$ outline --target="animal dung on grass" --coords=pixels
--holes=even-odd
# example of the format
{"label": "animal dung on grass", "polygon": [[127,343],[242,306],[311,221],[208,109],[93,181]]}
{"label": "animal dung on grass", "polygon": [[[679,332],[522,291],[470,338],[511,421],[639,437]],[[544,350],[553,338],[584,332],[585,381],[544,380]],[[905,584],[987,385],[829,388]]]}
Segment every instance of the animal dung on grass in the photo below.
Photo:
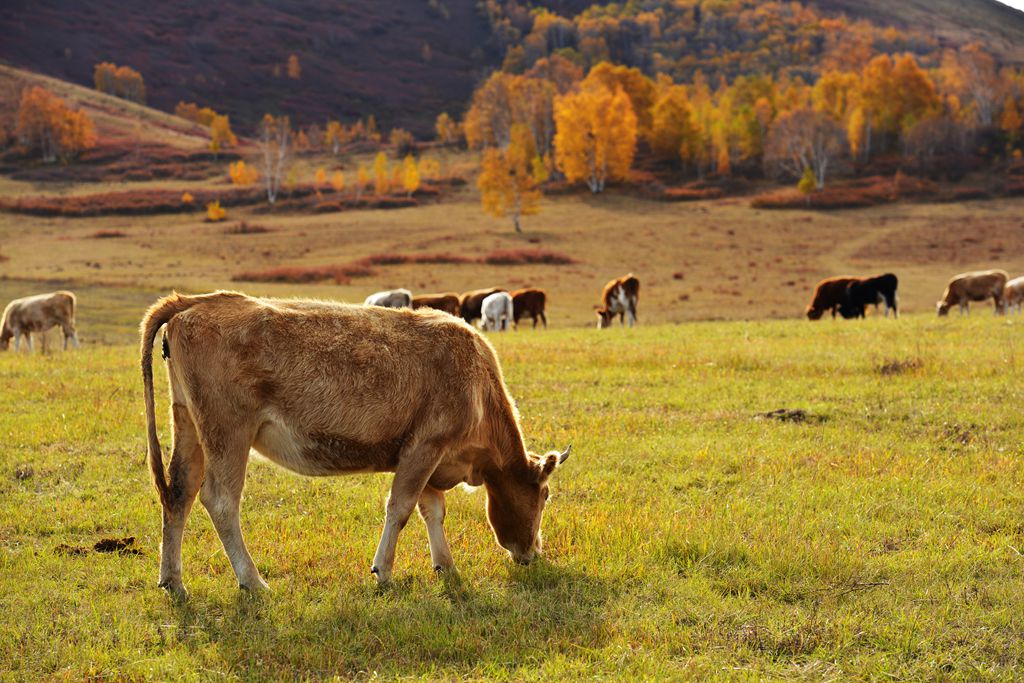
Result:
{"label": "animal dung on grass", "polygon": [[769,419],[778,421],[798,424],[811,423],[819,423],[825,421],[826,417],[812,414],[802,409],[784,408],[779,408],[771,411],[758,413],[754,415],[754,419],[763,420]]}

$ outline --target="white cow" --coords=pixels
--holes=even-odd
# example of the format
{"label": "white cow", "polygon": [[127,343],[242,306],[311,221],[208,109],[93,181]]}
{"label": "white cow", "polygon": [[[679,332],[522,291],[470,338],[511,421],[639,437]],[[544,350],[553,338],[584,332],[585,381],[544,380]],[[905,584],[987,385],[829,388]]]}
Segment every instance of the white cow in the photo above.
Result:
{"label": "white cow", "polygon": [[43,335],[53,327],[60,326],[64,335],[64,349],[67,350],[69,339],[77,349],[79,345],[75,325],[75,313],[76,299],[74,293],[67,291],[50,292],[11,301],[3,312],[3,317],[0,323],[0,350],[7,350],[13,337],[15,350],[20,350],[20,340],[23,335],[26,339],[29,352],[33,350],[32,333]]}
{"label": "white cow", "polygon": [[482,321],[481,325],[483,330],[503,331],[507,330],[514,316],[513,301],[511,295],[506,292],[496,292],[486,297],[481,304]]}
{"label": "white cow", "polygon": [[412,295],[410,291],[403,288],[381,291],[368,296],[364,302],[364,305],[371,305],[389,308],[412,308]]}
{"label": "white cow", "polygon": [[1004,311],[1008,312],[1011,307],[1016,305],[1018,312],[1021,312],[1024,301],[1024,276],[1020,276],[1007,282],[1003,291],[1003,303]]}

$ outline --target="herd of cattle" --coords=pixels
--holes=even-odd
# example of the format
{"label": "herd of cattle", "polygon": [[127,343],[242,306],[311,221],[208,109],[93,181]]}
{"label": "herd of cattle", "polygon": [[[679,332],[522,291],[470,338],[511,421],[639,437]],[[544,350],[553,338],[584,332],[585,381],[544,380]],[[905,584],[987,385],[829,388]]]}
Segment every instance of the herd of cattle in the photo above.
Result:
{"label": "herd of cattle", "polygon": [[[847,319],[865,317],[865,309],[873,304],[877,312],[879,304],[884,304],[886,318],[892,310],[894,317],[898,316],[897,297],[898,278],[892,272],[881,275],[863,278],[846,276],[829,278],[818,283],[806,312],[808,319],[817,321],[829,310],[834,319],[837,313]],[[941,300],[936,303],[937,314],[944,317],[953,306],[958,306],[961,314],[969,313],[969,303],[992,299],[995,313],[1003,313],[1015,305],[1020,311],[1024,300],[1024,275],[1010,280],[1004,270],[987,270],[962,273],[952,278],[947,285]]]}
{"label": "herd of cattle", "polygon": [[[409,290],[403,288],[378,292],[367,297],[363,305],[389,308],[434,309],[459,317],[472,325],[477,320],[483,330],[502,331],[518,326],[521,319],[531,319],[535,329],[539,321],[546,329],[547,294],[543,289],[527,288],[510,291],[497,286],[458,294],[454,292],[413,296]],[[42,335],[54,327],[60,327],[64,336],[64,350],[71,343],[78,348],[75,320],[76,297],[71,291],[59,291],[12,300],[5,309],[0,327],[0,350],[9,349],[12,338],[17,351],[24,336],[29,352],[33,349],[32,333]],[[820,281],[806,310],[807,319],[818,320],[828,312],[848,319],[864,317],[867,306],[885,305],[884,314],[898,315],[897,289],[898,277],[891,273],[868,277],[834,277]],[[1024,308],[1024,276],[1011,279],[1003,269],[962,273],[951,279],[936,306],[938,315],[944,316],[956,305],[961,314],[969,313],[969,303],[992,299],[996,313],[1004,313],[1015,306],[1019,312]],[[607,282],[601,294],[601,305],[595,307],[599,328],[609,328],[617,315],[621,324],[636,325],[640,281],[631,274]]]}
{"label": "herd of cattle", "polygon": [[[460,295],[454,292],[413,296],[409,290],[403,288],[376,292],[365,299],[364,304],[392,308],[433,308],[463,319],[470,324],[479,319],[482,329],[492,331],[505,331],[511,326],[517,327],[521,319],[530,318],[535,329],[539,320],[547,328],[546,310],[547,294],[543,289],[525,288],[509,292],[499,287],[468,291]],[[607,283],[602,292],[602,305],[595,307],[599,328],[609,327],[617,314],[620,318],[620,323],[624,325],[627,319],[630,326],[636,324],[639,289],[639,281],[632,273]]]}

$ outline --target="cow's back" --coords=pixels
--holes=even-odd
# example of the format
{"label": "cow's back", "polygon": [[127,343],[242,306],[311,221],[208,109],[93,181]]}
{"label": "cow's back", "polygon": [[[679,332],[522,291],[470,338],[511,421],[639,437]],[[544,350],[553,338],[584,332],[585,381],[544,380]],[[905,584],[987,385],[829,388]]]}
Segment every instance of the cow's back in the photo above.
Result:
{"label": "cow's back", "polygon": [[479,421],[484,392],[494,390],[494,370],[498,363],[489,344],[467,325],[440,312],[293,301],[243,299],[212,300],[179,313],[168,324],[170,363],[188,387],[191,399],[199,405],[231,410],[239,414],[255,411],[262,420],[277,421],[302,434],[369,444],[381,444],[400,439],[418,420],[461,420],[466,415]]}

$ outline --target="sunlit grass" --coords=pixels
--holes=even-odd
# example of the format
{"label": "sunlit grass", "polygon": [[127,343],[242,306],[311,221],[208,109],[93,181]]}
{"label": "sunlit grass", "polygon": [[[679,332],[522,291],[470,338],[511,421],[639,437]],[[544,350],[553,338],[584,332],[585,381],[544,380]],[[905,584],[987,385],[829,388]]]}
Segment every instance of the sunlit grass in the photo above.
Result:
{"label": "sunlit grass", "polygon": [[[544,679],[575,677],[717,679],[751,677],[1020,679],[1024,655],[1021,586],[1024,546],[1021,399],[1020,320],[977,316],[969,320],[920,317],[852,323],[710,323],[607,331],[577,330],[494,335],[530,446],[537,450],[573,444],[574,455],[557,475],[544,525],[546,559],[526,569],[510,564],[485,525],[484,493],[451,492],[446,526],[460,574],[446,579],[432,575],[423,525],[415,519],[401,536],[394,587],[378,591],[369,573],[390,477],[300,478],[259,460],[251,464],[242,521],[251,551],[274,591],[263,600],[241,594],[203,508],[194,509],[183,549],[189,604],[176,606],[156,587],[160,512],[143,461],[143,416],[136,349],[126,345],[45,356],[0,354],[0,453],[0,669],[14,680],[125,676],[157,679],[370,677]],[[136,536],[141,555],[56,554],[57,545],[89,547],[99,538]],[[806,423],[756,419],[755,414],[783,407],[806,411]],[[912,360],[901,373],[882,374],[882,364]],[[158,423],[167,439],[165,404]]]}

